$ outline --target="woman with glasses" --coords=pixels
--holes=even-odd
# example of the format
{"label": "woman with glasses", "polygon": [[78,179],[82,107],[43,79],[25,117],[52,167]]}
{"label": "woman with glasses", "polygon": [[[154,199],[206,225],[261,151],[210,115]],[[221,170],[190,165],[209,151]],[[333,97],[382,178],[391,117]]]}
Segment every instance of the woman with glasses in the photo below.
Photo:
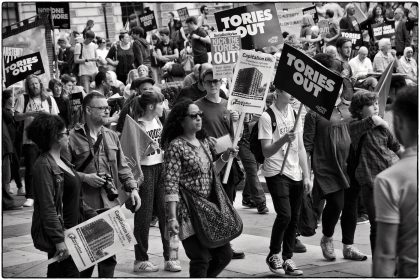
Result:
{"label": "woman with glasses", "polygon": [[213,177],[212,167],[217,175],[229,159],[230,154],[236,155],[239,150],[230,148],[217,157],[213,147],[202,126],[202,119],[203,113],[191,99],[185,99],[176,104],[169,115],[162,133],[162,144],[165,150],[164,173],[165,198],[167,213],[167,226],[170,234],[178,234],[190,262],[189,274],[191,278],[215,277],[228,265],[232,257],[232,250],[229,243],[217,248],[210,249],[201,244],[194,230],[186,204],[180,197],[180,189],[184,189],[208,200],[212,191],[213,181],[219,179]]}
{"label": "woman with glasses", "polygon": [[69,133],[62,119],[58,116],[44,113],[40,113],[29,126],[27,129],[28,138],[32,140],[38,147],[41,153],[35,162],[33,168],[34,208],[32,223],[31,233],[34,244],[37,249],[48,253],[48,258],[58,257],[58,261],[49,265],[47,272],[47,277],[59,278],[62,277],[79,277],[79,273],[74,263],[64,242],[64,230],[76,226],[79,222],[79,209],[82,205],[81,198],[81,180],[71,164],[59,156],[62,149],[66,149],[69,143]]}
{"label": "woman with glasses", "polygon": [[97,57],[99,58],[98,62],[98,66],[103,66],[107,65],[107,61],[106,58],[109,50],[106,47],[106,42],[105,38],[102,38],[97,36],[97,43],[98,47],[96,51],[97,53]]}

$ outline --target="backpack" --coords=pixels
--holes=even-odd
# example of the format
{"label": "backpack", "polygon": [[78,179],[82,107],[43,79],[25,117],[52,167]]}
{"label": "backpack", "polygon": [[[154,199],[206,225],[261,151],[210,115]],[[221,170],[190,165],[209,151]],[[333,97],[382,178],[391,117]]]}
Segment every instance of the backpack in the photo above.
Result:
{"label": "backpack", "polygon": [[[75,75],[73,76],[79,76],[79,68],[80,64],[73,62],[71,69],[71,73]],[[82,59],[83,47],[83,43],[80,43],[81,47],[81,51],[79,57],[79,59]]]}
{"label": "backpack", "polygon": [[[23,113],[27,112],[26,111],[27,105],[29,102],[30,97],[29,96],[28,94],[24,94],[24,106]],[[52,109],[52,105],[51,96],[49,96],[48,95],[47,100],[49,107],[49,111],[51,114]]]}
{"label": "backpack", "polygon": [[[263,164],[265,158],[262,151],[261,142],[258,138],[258,130],[259,132],[258,125],[259,121],[257,121],[252,129],[249,137],[250,147],[251,152],[254,154],[255,158],[258,163]],[[270,117],[272,126],[272,130],[273,134],[275,130],[277,126],[275,116],[273,110],[269,107],[266,111]]]}

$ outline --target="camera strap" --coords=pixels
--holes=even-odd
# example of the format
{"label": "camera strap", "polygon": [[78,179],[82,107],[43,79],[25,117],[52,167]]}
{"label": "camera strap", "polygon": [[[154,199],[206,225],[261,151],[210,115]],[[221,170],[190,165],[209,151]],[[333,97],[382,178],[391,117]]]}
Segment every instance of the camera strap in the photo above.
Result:
{"label": "camera strap", "polygon": [[86,168],[91,162],[94,158],[94,155],[98,153],[100,145],[102,141],[103,137],[103,130],[102,132],[98,137],[95,143],[95,144],[92,145],[92,140],[90,136],[90,131],[87,125],[85,123],[84,129],[85,127],[85,131],[87,138],[88,142],[90,151],[89,155],[83,163],[76,171],[83,172]]}

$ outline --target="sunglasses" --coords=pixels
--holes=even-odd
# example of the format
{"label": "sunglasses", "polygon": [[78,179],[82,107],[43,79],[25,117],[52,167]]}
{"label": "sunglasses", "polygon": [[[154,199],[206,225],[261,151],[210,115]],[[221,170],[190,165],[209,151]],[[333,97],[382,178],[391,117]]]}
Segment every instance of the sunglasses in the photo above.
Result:
{"label": "sunglasses", "polygon": [[58,133],[59,136],[64,135],[70,136],[69,135],[69,130],[67,130],[64,132]]}
{"label": "sunglasses", "polygon": [[88,107],[98,109],[102,111],[109,110],[110,112],[111,108],[110,106],[104,106],[96,107],[90,106]]}
{"label": "sunglasses", "polygon": [[219,79],[216,79],[212,80],[207,80],[203,81],[203,83],[209,85],[213,84],[217,84],[221,82],[220,81]]}
{"label": "sunglasses", "polygon": [[201,119],[203,115],[203,112],[201,111],[198,112],[193,114],[187,114],[187,117],[188,115],[191,119],[196,120],[198,117],[199,115]]}

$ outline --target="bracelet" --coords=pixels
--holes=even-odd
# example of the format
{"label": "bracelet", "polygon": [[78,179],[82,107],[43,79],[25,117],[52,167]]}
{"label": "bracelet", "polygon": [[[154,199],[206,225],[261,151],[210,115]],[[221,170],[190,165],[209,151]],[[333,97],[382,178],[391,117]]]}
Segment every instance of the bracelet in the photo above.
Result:
{"label": "bracelet", "polygon": [[224,160],[223,157],[223,152],[222,155],[221,154],[220,159],[223,161],[221,162],[227,163],[228,161],[229,160]]}
{"label": "bracelet", "polygon": [[167,219],[167,221],[168,223],[174,221],[178,220],[175,218],[169,218],[171,219]]}

